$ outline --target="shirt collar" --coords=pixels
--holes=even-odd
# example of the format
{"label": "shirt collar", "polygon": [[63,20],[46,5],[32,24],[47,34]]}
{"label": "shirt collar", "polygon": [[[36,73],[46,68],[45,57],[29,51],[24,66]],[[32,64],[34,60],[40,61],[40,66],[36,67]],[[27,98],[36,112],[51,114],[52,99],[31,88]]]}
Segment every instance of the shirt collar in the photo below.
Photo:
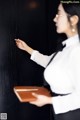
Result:
{"label": "shirt collar", "polygon": [[74,36],[69,38],[62,42],[63,45],[66,45],[66,47],[71,46],[77,43],[79,43],[79,38],[78,34]]}

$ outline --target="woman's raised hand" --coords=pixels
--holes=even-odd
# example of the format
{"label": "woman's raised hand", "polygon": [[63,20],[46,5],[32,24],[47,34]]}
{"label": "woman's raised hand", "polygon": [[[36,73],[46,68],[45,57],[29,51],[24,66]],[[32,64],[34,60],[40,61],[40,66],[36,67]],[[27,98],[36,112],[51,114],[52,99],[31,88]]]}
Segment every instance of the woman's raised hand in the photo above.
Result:
{"label": "woman's raised hand", "polygon": [[19,39],[15,39],[17,47],[22,50],[26,51],[27,52],[30,54],[32,54],[33,50],[33,49],[26,44],[23,40]]}
{"label": "woman's raised hand", "polygon": [[26,51],[27,45],[24,41],[19,39],[15,39],[17,47],[21,49]]}

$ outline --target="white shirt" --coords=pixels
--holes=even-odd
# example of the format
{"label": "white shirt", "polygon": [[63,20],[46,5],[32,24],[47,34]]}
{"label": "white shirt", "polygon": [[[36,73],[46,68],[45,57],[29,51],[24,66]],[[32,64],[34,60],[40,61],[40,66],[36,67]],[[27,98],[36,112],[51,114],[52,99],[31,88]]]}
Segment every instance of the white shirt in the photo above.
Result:
{"label": "white shirt", "polygon": [[[56,96],[52,98],[52,103],[54,108],[55,114],[63,113],[80,108],[80,44],[78,35],[76,35],[74,36],[69,38],[62,43],[67,45],[66,46],[66,47],[56,55],[52,61],[47,67],[44,72],[44,76],[46,81],[50,84],[52,91],[58,94],[66,94],[63,96]],[[46,67],[47,63],[48,63],[52,56],[47,56],[43,55],[37,51],[33,51],[32,56],[31,54],[31,59],[40,65],[44,67]]]}

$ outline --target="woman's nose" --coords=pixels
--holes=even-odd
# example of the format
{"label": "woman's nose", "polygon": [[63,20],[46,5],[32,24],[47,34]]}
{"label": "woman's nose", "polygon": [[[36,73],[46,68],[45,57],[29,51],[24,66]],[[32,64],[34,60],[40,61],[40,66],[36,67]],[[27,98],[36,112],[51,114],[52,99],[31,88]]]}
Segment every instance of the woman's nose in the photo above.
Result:
{"label": "woman's nose", "polygon": [[55,17],[53,20],[55,23],[57,21],[58,15],[57,13]]}

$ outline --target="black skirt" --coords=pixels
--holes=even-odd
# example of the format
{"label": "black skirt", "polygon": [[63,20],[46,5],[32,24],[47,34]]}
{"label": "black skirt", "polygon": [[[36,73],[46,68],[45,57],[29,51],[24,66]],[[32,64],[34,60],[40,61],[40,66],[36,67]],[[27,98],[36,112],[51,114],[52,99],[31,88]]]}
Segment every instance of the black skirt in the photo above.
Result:
{"label": "black skirt", "polygon": [[53,120],[80,120],[80,109],[79,109],[72,111],[60,114],[54,114],[54,116]]}

